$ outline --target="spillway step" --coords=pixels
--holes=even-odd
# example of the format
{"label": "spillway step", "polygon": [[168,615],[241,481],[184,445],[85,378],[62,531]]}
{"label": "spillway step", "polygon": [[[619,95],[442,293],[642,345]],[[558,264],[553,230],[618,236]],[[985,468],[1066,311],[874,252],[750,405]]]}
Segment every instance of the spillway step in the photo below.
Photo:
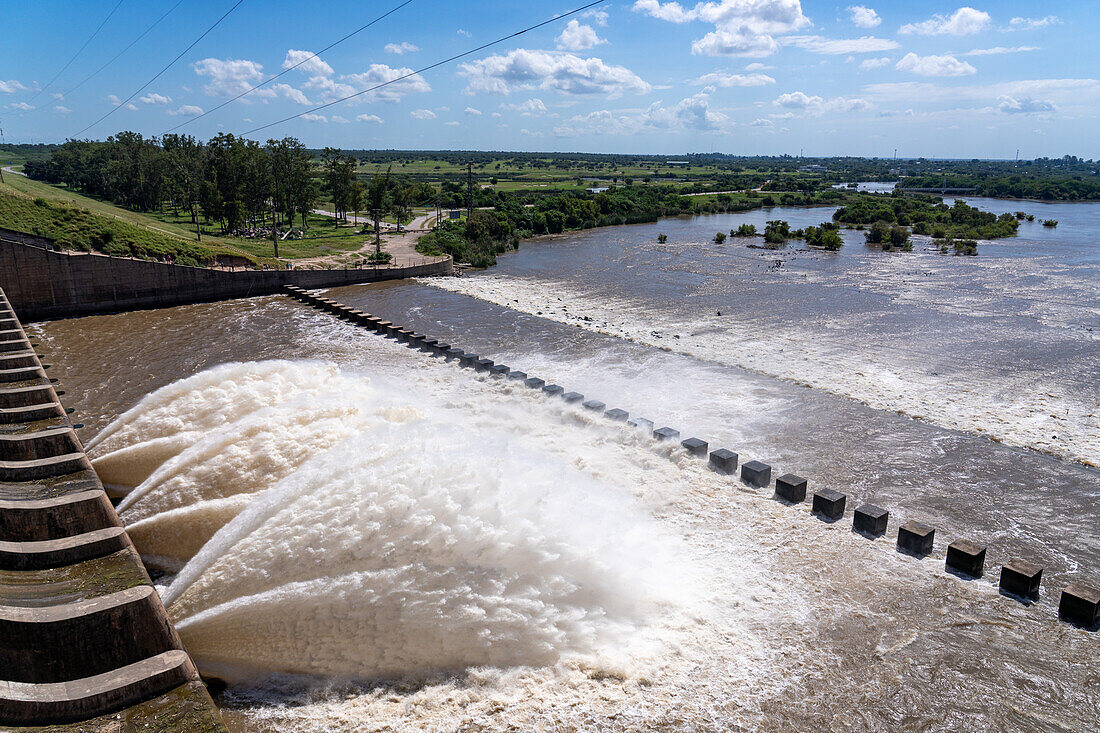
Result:
{"label": "spillway step", "polygon": [[0,541],[11,542],[37,542],[60,539],[121,525],[105,492],[97,489],[44,499],[28,500],[0,500]]}
{"label": "spillway step", "polygon": [[31,541],[0,541],[0,570],[22,571],[47,569],[65,566],[108,555],[131,546],[131,541],[123,528],[115,526],[49,540]]}
{"label": "spillway step", "polygon": [[91,468],[90,461],[83,452],[76,452],[52,457],[30,460],[0,460],[0,481],[22,482],[62,476]]}

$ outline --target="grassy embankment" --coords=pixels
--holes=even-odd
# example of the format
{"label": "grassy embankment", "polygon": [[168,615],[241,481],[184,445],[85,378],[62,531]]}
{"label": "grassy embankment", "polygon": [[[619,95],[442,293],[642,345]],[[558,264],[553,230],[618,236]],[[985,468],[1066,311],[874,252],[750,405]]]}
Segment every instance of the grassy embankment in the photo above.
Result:
{"label": "grassy embankment", "polygon": [[[51,185],[6,172],[0,192],[6,204],[0,207],[0,226],[52,238],[64,246],[83,251],[101,251],[114,255],[160,258],[170,253],[177,262],[189,264],[212,263],[218,256],[244,258],[256,264],[274,264],[271,240],[219,236],[213,226],[204,225],[202,243],[198,242],[189,217],[166,210],[148,213],[132,211],[79,194],[64,187]],[[310,215],[308,236],[300,240],[288,239],[280,242],[280,257],[284,259],[303,259],[348,253],[347,260],[355,259],[351,254],[362,247],[371,237],[359,233],[359,227],[342,225],[334,228],[332,218]],[[49,206],[34,205],[35,198],[45,202]]]}

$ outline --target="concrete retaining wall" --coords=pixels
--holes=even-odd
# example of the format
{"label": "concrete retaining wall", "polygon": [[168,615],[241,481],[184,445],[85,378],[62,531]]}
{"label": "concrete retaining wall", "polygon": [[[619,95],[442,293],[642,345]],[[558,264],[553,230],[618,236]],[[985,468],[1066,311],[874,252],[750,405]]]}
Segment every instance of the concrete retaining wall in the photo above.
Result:
{"label": "concrete retaining wall", "polygon": [[27,321],[188,304],[277,293],[286,285],[319,288],[414,277],[452,274],[453,264],[450,258],[426,259],[425,265],[335,270],[253,270],[231,271],[192,267],[95,254],[52,251],[46,248],[12,241],[0,232],[0,284],[21,319]]}

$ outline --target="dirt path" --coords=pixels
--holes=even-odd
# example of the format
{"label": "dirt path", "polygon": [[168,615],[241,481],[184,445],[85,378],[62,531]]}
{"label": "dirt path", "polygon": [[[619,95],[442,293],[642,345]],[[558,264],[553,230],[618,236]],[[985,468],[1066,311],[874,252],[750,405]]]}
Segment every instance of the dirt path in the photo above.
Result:
{"label": "dirt path", "polygon": [[[406,266],[414,264],[424,264],[437,261],[443,258],[423,256],[415,251],[415,246],[420,237],[429,232],[428,223],[436,217],[434,213],[414,218],[402,234],[388,234],[384,231],[381,246],[382,250],[393,255],[391,266]],[[365,235],[363,244],[358,250],[311,258],[296,259],[292,261],[294,267],[310,269],[332,265],[340,265],[345,266],[358,259],[356,255],[368,256],[375,251],[374,239],[373,235]],[[366,218],[350,216],[348,218],[355,223],[370,223]],[[314,213],[332,217],[333,213],[315,210]],[[391,231],[396,229],[396,225],[388,225]]]}

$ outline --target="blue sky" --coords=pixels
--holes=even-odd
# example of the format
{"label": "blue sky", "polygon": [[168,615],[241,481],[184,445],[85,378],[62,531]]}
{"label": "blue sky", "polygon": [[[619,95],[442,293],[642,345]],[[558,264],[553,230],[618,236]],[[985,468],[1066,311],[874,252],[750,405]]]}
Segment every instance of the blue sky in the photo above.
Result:
{"label": "blue sky", "polygon": [[[1100,104],[1099,2],[991,2],[974,4],[861,0],[853,4],[790,0],[715,0],[703,3],[656,0],[615,0],[432,71],[252,135],[256,140],[294,134],[308,145],[353,148],[532,150],[675,154],[713,151],[736,154],[877,155],[1004,158],[1071,155],[1100,159],[1100,137],[1095,133]],[[401,1],[304,3],[246,0],[153,85],[122,103],[233,5],[234,0],[124,0],[75,61],[47,86],[118,2],[39,0],[5,7],[6,42],[0,50],[0,122],[7,142],[54,142],[67,139],[112,109],[112,115],[81,136],[101,138],[123,129],[156,136],[176,126],[203,139],[221,132],[242,133],[424,67],[586,3],[417,0],[345,43],[295,68],[270,85],[197,120],[196,116],[278,73],[395,6]],[[92,79],[82,82],[179,2],[163,22]]]}

